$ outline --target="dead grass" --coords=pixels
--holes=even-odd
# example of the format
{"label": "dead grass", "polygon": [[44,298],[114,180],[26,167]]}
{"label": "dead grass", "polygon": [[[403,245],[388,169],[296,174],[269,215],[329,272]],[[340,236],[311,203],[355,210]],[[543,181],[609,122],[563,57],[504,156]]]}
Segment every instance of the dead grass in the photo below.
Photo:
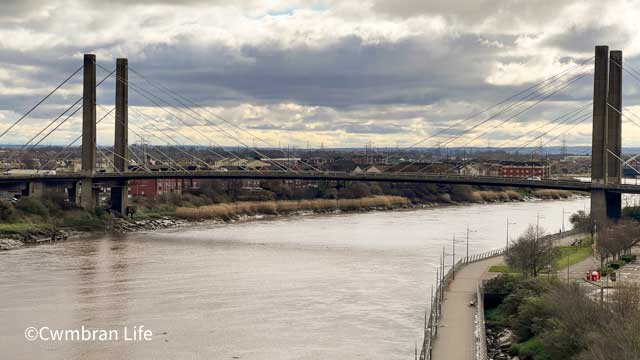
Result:
{"label": "dead grass", "polygon": [[538,189],[540,190],[535,190],[531,193],[536,197],[544,199],[560,199],[567,198],[572,196],[572,192],[570,191],[563,190],[543,189]]}
{"label": "dead grass", "polygon": [[503,191],[476,191],[472,194],[474,202],[496,202],[517,201],[522,200],[522,196],[517,192],[513,190],[507,190]]}
{"label": "dead grass", "polygon": [[272,201],[253,201],[217,204],[192,208],[190,207],[178,207],[175,212],[178,217],[194,219],[228,219],[233,217],[242,215],[271,214],[283,214],[301,211],[306,211],[325,212],[337,210],[348,211],[355,211],[372,208],[382,208],[389,209],[408,205],[410,201],[406,198],[397,196],[373,196],[357,199],[324,199],[302,200]]}

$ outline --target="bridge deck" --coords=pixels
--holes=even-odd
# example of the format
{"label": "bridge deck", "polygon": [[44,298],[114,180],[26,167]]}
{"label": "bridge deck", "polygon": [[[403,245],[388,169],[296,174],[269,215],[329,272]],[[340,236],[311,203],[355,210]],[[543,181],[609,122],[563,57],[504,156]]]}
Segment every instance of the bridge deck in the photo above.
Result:
{"label": "bridge deck", "polygon": [[95,183],[109,183],[119,181],[137,179],[170,178],[217,179],[280,179],[356,181],[454,184],[538,188],[583,191],[588,191],[596,189],[625,193],[640,193],[640,185],[620,184],[601,184],[589,182],[545,179],[541,180],[530,180],[521,178],[505,177],[473,176],[409,173],[365,173],[304,171],[163,171],[153,172],[98,173],[88,176],[77,173],[19,175],[0,176],[0,184],[11,184],[32,182],[37,181],[47,183],[61,183],[78,181],[88,177],[93,179]]}

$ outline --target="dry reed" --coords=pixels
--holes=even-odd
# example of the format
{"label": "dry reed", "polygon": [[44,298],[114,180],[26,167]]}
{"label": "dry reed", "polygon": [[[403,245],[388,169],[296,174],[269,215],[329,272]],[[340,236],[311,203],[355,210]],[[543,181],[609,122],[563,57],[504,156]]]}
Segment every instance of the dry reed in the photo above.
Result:
{"label": "dry reed", "polygon": [[337,210],[346,211],[355,211],[373,208],[380,208],[389,209],[408,205],[410,201],[406,198],[397,196],[372,196],[368,197],[355,199],[337,199],[288,200],[278,201],[250,201],[230,203],[224,203],[198,207],[178,207],[175,212],[178,217],[194,219],[228,219],[235,216],[263,214],[283,214],[301,211],[306,211],[325,212]]}

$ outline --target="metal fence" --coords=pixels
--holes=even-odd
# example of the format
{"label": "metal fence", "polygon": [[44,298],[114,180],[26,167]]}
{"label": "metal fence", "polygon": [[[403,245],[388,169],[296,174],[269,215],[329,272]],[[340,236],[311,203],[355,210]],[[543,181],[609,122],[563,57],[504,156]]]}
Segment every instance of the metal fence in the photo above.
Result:
{"label": "metal fence", "polygon": [[[490,258],[503,255],[507,250],[506,246],[501,248],[492,250],[462,258],[451,268],[447,272],[440,280],[432,299],[428,319],[425,312],[425,322],[423,346],[420,355],[420,360],[431,360],[433,343],[438,333],[438,326],[440,318],[442,314],[442,303],[444,299],[444,292],[448,286],[453,276],[454,269],[460,269],[463,265],[484,260]],[[484,321],[484,292],[482,284],[479,284],[478,292],[476,332],[476,359],[484,360],[487,359],[486,337]],[[576,228],[562,233],[555,233],[544,237],[550,240],[557,240],[564,237],[580,233]]]}
{"label": "metal fence", "polygon": [[445,275],[441,278],[431,301],[431,305],[428,320],[425,321],[424,338],[423,344],[420,356],[420,360],[431,360],[433,343],[438,333],[438,326],[440,318],[442,314],[442,303],[444,299],[444,292],[448,286],[453,277],[454,268],[459,270],[463,265],[487,259],[493,257],[502,255],[507,248],[500,248],[473,255],[474,256],[465,257],[456,262],[455,266],[449,269]]}

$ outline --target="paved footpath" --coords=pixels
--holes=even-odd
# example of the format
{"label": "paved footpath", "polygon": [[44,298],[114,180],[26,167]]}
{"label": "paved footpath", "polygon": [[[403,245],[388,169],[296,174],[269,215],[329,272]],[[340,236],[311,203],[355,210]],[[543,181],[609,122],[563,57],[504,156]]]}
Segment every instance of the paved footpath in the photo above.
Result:
{"label": "paved footpath", "polygon": [[445,300],[442,306],[442,313],[438,335],[434,344],[432,356],[435,360],[469,360],[474,359],[475,349],[475,318],[476,308],[468,305],[476,296],[478,281],[491,275],[487,272],[491,266],[503,263],[504,259],[500,256],[469,264],[456,273],[456,277],[449,286],[449,290],[445,292]]}
{"label": "paved footpath", "polygon": [[[442,315],[438,335],[434,342],[432,356],[433,360],[473,360],[475,356],[475,318],[476,308],[469,306],[471,300],[476,299],[477,285],[480,280],[495,276],[495,273],[488,273],[491,266],[503,264],[505,259],[500,256],[465,265],[461,270],[456,272],[456,276],[445,293],[445,300],[442,306]],[[561,245],[567,245],[584,235],[573,235],[565,238],[561,241]]]}

